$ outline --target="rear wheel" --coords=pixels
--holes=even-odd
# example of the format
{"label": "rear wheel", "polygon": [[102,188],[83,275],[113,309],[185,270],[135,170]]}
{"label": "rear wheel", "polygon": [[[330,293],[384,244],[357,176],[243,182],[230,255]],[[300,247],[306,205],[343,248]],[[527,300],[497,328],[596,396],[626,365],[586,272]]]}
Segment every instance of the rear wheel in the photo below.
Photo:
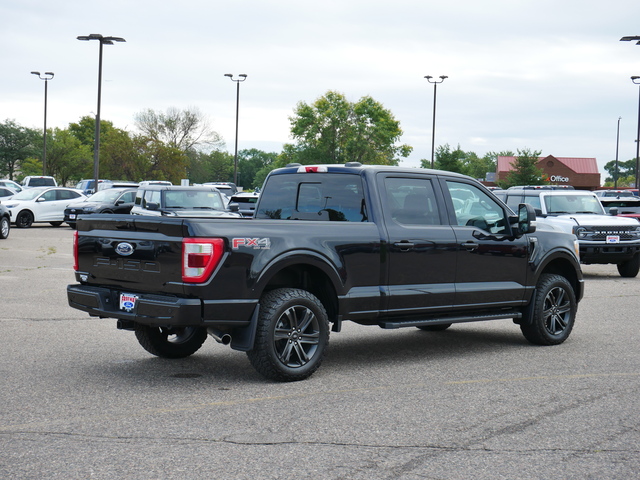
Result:
{"label": "rear wheel", "polygon": [[207,337],[207,330],[201,327],[181,327],[177,328],[155,327],[137,324],[135,330],[136,337],[141,346],[151,354],[164,358],[185,358],[195,353],[203,344]]}
{"label": "rear wheel", "polygon": [[619,273],[622,277],[632,278],[637,276],[640,270],[640,254],[636,254],[631,260],[617,264],[617,268]]}
{"label": "rear wheel", "polygon": [[529,314],[525,316],[520,326],[523,334],[529,342],[539,345],[555,345],[564,342],[569,336],[573,327],[577,310],[577,304],[572,286],[566,278],[555,274],[543,274],[539,279],[534,296],[532,308]]}
{"label": "rear wheel", "polygon": [[8,238],[10,231],[10,222],[9,218],[3,216],[0,220],[0,239],[4,239]]}
{"label": "rear wheel", "polygon": [[61,226],[63,222],[59,221],[57,222],[48,222],[54,227],[59,227]]}
{"label": "rear wheel", "polygon": [[34,219],[32,212],[28,211],[21,211],[16,218],[16,227],[21,228],[28,228],[32,226]]}
{"label": "rear wheel", "polygon": [[262,298],[254,348],[247,352],[248,358],[255,369],[268,379],[279,381],[296,381],[308,378],[319,368],[328,346],[329,338],[329,322],[324,306],[314,295],[301,289],[283,288],[266,293]]}

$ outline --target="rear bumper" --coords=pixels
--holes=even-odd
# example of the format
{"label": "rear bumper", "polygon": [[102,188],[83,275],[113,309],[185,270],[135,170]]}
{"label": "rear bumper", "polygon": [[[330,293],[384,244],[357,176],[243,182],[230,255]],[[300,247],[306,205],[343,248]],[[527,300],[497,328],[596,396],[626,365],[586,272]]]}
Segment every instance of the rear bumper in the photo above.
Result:
{"label": "rear bumper", "polygon": [[119,309],[119,291],[106,288],[81,285],[68,285],[67,290],[68,303],[71,307],[88,312],[91,316],[107,317],[133,321],[140,324],[161,326],[172,325],[202,325],[202,309],[200,300],[149,294],[136,294],[138,298],[136,307],[131,313]]}
{"label": "rear bumper", "polygon": [[138,296],[135,307],[130,313],[120,309],[119,301],[121,290],[109,288],[76,284],[67,286],[68,303],[72,307],[98,317],[113,318],[130,321],[149,326],[197,326],[242,327],[249,324],[258,301],[243,302],[239,301],[204,301],[198,298],[186,298],[167,295],[163,295],[123,291]]}

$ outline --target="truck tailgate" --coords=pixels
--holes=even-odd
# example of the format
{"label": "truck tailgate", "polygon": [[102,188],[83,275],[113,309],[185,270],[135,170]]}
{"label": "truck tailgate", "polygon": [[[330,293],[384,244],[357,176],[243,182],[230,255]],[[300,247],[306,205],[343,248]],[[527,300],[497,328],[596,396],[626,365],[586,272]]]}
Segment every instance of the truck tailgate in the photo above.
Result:
{"label": "truck tailgate", "polygon": [[78,237],[78,275],[84,283],[91,285],[112,286],[127,290],[147,292],[183,294],[182,275],[182,238],[188,234],[183,219],[162,218],[160,222],[155,217],[111,215],[101,215],[78,219],[77,223]]}

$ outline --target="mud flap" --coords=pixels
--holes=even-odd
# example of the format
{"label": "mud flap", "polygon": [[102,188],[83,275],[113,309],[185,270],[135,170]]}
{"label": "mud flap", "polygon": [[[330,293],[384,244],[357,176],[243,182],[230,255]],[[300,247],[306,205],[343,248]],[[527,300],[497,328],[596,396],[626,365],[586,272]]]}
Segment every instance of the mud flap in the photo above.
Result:
{"label": "mud flap", "polygon": [[240,351],[248,351],[252,350],[254,345],[259,314],[260,308],[260,304],[257,304],[252,315],[249,325],[245,327],[238,327],[233,329],[231,333],[232,340],[230,346],[232,349]]}

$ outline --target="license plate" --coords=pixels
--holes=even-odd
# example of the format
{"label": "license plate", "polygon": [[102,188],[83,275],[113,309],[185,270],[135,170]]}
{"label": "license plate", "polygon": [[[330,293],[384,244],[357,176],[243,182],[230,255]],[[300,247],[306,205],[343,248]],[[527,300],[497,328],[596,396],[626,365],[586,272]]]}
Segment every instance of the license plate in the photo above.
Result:
{"label": "license plate", "polygon": [[606,238],[606,243],[609,244],[615,244],[620,242],[620,237],[617,235],[608,235]]}
{"label": "license plate", "polygon": [[120,296],[119,309],[128,312],[132,312],[136,305],[138,298],[138,296],[130,294],[121,293]]}
{"label": "license plate", "polygon": [[76,219],[76,214],[69,214],[69,219],[73,220]]}

